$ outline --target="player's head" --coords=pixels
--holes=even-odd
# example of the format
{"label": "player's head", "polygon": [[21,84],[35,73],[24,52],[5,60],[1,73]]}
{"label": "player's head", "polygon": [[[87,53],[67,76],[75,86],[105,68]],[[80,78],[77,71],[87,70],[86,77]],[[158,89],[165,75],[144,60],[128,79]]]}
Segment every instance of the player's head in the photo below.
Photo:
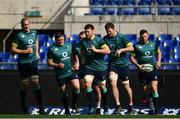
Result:
{"label": "player's head", "polygon": [[62,45],[64,44],[64,40],[65,40],[64,34],[60,32],[56,32],[55,36],[55,40],[57,44]]}
{"label": "player's head", "polygon": [[30,22],[29,18],[25,17],[22,19],[21,20],[21,26],[22,28],[25,32],[29,32],[30,30]]}
{"label": "player's head", "polygon": [[107,24],[106,22],[105,28],[106,32],[109,37],[113,37],[114,36],[116,32],[114,24],[112,22],[108,22]]}
{"label": "player's head", "polygon": [[148,41],[149,35],[147,30],[143,29],[141,30],[140,31],[140,42],[146,43]]}
{"label": "player's head", "polygon": [[86,37],[85,32],[86,31],[82,31],[79,33],[79,37],[81,41],[82,40]]}
{"label": "player's head", "polygon": [[85,24],[84,31],[85,29],[85,34],[88,39],[91,39],[94,35],[94,26],[91,24],[87,24],[86,26]]}

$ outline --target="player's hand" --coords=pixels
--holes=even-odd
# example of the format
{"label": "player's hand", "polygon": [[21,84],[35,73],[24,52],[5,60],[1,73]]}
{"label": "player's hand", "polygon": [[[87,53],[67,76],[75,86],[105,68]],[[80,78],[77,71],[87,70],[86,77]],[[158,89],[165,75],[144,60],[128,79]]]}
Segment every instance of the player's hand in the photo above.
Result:
{"label": "player's hand", "polygon": [[59,63],[57,67],[60,68],[64,68],[65,63],[64,65],[64,63]]}
{"label": "player's hand", "polygon": [[79,70],[79,66],[77,62],[75,65],[74,63],[73,70]]}
{"label": "player's hand", "polygon": [[137,64],[136,67],[137,65],[137,69],[143,72],[144,72],[143,67],[142,69],[142,65]]}
{"label": "player's hand", "polygon": [[120,48],[119,50],[117,50],[115,55],[116,57],[120,57],[120,56],[122,52]]}
{"label": "player's hand", "polygon": [[36,57],[38,60],[40,57],[40,56],[37,52]]}
{"label": "player's hand", "polygon": [[28,48],[24,51],[28,54],[34,53],[33,52],[33,48],[31,47]]}
{"label": "player's hand", "polygon": [[156,64],[156,68],[159,69],[160,69],[161,65],[161,62],[157,62]]}
{"label": "player's hand", "polygon": [[96,50],[95,46],[93,45],[90,46],[90,47],[93,52],[97,51]]}

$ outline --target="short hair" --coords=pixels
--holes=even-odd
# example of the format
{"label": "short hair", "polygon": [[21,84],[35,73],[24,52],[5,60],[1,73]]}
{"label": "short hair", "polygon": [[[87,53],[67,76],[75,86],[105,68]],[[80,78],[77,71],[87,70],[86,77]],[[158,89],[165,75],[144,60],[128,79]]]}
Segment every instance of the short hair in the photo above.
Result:
{"label": "short hair", "polygon": [[140,36],[144,34],[145,33],[149,34],[148,33],[148,31],[144,29],[143,29],[141,30],[140,31]]}
{"label": "short hair", "polygon": [[28,17],[25,17],[21,19],[21,24],[22,26],[24,22],[28,20],[29,21],[30,21]]}
{"label": "short hair", "polygon": [[85,25],[84,29],[90,29],[94,30],[94,26],[92,24],[88,24],[86,25]]}
{"label": "short hair", "polygon": [[115,27],[114,24],[112,22],[108,22],[107,24],[106,22],[105,29],[113,28],[112,29],[116,28]]}
{"label": "short hair", "polygon": [[56,40],[61,37],[64,37],[65,38],[64,34],[61,32],[56,32],[55,35],[55,40]]}
{"label": "short hair", "polygon": [[84,34],[85,34],[85,31],[81,31],[79,34],[79,37]]}

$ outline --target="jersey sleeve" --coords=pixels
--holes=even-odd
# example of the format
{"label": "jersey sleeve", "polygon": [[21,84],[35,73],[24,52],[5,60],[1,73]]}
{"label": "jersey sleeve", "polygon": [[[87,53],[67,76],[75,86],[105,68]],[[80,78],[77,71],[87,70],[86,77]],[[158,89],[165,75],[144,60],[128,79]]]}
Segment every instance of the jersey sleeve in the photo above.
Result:
{"label": "jersey sleeve", "polygon": [[122,35],[122,41],[124,46],[127,47],[132,45],[132,44],[128,39],[126,36]]}
{"label": "jersey sleeve", "polygon": [[160,52],[160,48],[159,48],[157,43],[155,43],[155,51],[156,53]]}
{"label": "jersey sleeve", "polygon": [[135,57],[136,55],[136,50],[135,45],[133,45],[134,49],[135,50],[130,52],[130,56]]}
{"label": "jersey sleeve", "polygon": [[47,55],[47,59],[52,59],[52,55],[51,46],[48,50]]}
{"label": "jersey sleeve", "polygon": [[12,44],[14,44],[18,45],[19,43],[19,35],[17,33],[15,37],[12,41]]}

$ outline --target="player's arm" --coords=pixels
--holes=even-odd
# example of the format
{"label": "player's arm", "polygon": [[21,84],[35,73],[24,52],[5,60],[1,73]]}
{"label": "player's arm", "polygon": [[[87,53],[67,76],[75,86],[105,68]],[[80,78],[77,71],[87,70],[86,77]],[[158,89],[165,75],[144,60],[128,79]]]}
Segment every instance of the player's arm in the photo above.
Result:
{"label": "player's arm", "polygon": [[53,62],[53,59],[47,59],[47,63],[50,67],[59,68],[64,68],[64,64],[62,63],[57,63]]}
{"label": "player's arm", "polygon": [[101,54],[110,54],[110,50],[107,44],[103,44],[101,47],[101,49],[94,48],[96,47],[92,45],[91,48],[93,52]]}
{"label": "player's arm", "polygon": [[17,49],[18,45],[14,43],[12,43],[11,48],[11,52],[14,54],[28,54],[33,53],[33,49],[31,48],[30,47],[24,50],[18,49],[18,47]]}
{"label": "player's arm", "polygon": [[159,48],[158,47],[157,54],[157,68],[160,68],[161,64],[162,53],[161,52]]}
{"label": "player's arm", "polygon": [[36,56],[38,60],[40,58],[39,53],[39,45],[38,38],[36,38]]}
{"label": "player's arm", "polygon": [[82,47],[80,51],[81,56],[82,60],[81,58],[81,64],[83,64],[84,65],[86,60],[85,53],[84,49],[83,51],[82,49]]}
{"label": "player's arm", "polygon": [[139,70],[143,70],[141,65],[139,64],[138,63],[135,58],[135,54],[133,53],[131,53],[130,56],[130,60],[132,64],[136,65],[136,66]]}
{"label": "player's arm", "polygon": [[130,52],[134,50],[133,46],[131,42],[130,42],[128,43],[127,43],[125,48],[122,48],[116,51],[117,56],[120,57],[120,54],[124,52]]}
{"label": "player's arm", "polygon": [[71,57],[73,57],[71,59],[73,68],[72,66],[73,71],[74,70],[79,70],[79,59],[77,54],[74,53],[73,52]]}

